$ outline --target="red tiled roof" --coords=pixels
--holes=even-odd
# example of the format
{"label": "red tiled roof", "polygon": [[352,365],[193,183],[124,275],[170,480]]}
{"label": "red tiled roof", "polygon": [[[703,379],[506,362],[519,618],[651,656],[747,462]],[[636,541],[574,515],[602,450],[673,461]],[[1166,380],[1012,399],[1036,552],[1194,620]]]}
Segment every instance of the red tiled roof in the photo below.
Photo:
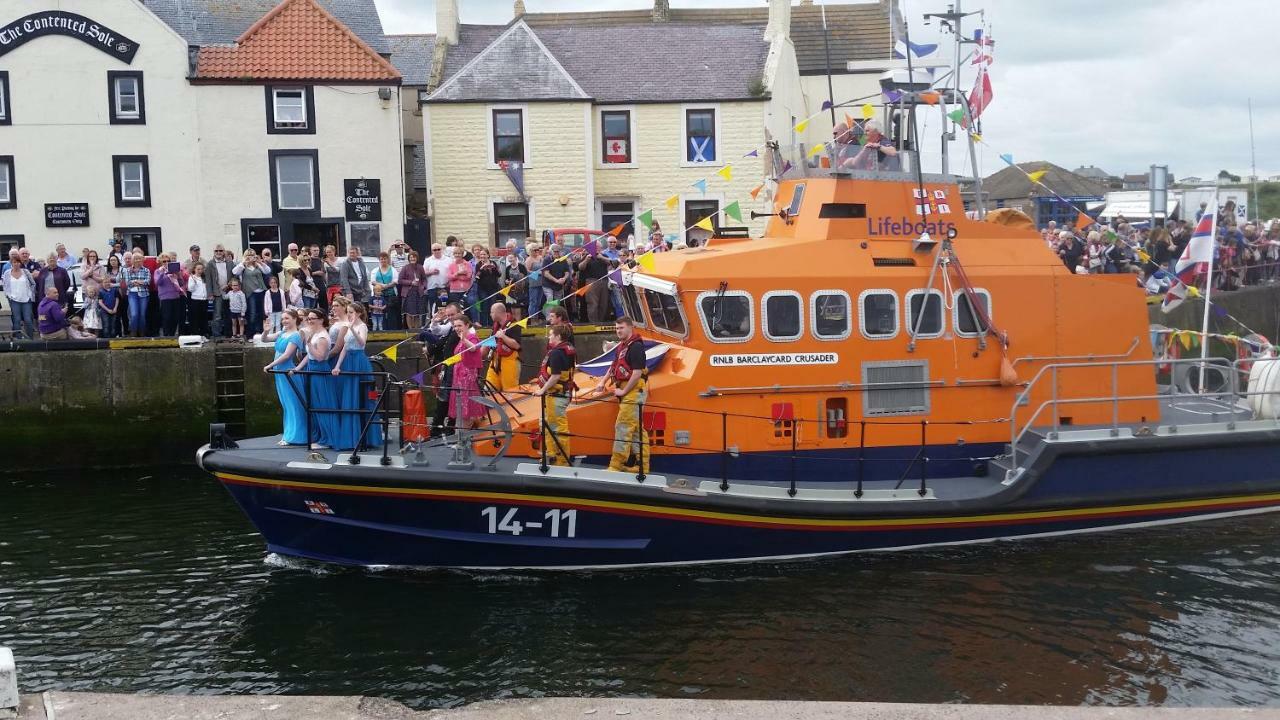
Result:
{"label": "red tiled roof", "polygon": [[238,38],[235,46],[205,46],[198,51],[196,79],[254,80],[399,81],[401,76],[390,62],[378,54],[349,29],[313,0],[285,0],[257,21]]}

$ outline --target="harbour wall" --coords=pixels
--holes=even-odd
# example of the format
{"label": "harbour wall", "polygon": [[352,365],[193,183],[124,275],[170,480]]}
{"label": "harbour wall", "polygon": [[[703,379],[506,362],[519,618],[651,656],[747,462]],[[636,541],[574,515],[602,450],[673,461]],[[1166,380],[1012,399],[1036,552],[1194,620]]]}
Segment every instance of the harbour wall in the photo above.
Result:
{"label": "harbour wall", "polygon": [[[20,351],[0,352],[0,437],[4,438],[6,462],[0,463],[0,472],[152,465],[194,460],[194,450],[207,441],[209,424],[220,421],[218,407],[237,400],[220,397],[218,363],[227,364],[227,353],[242,353],[244,416],[247,436],[279,434],[281,418],[273,377],[261,371],[273,358],[272,348],[209,343],[199,348],[178,348],[172,339],[96,350]],[[419,342],[400,344],[395,363],[383,360],[386,370],[405,380],[427,367]],[[524,380],[535,375],[546,346],[545,333],[535,331],[527,337],[522,355]],[[600,353],[613,334],[600,331],[579,333],[576,337],[579,356],[587,359]],[[371,356],[396,343],[386,340],[370,340]]]}

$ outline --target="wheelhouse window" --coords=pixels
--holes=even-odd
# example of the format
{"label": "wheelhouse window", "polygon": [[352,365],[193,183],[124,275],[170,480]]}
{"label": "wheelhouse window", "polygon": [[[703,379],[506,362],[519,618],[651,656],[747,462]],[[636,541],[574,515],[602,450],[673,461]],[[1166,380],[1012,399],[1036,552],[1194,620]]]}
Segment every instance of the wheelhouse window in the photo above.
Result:
{"label": "wheelhouse window", "polygon": [[803,333],[802,302],[800,294],[790,291],[767,292],[761,302],[762,324],[765,337],[772,341],[789,341],[799,339]]}
{"label": "wheelhouse window", "polygon": [[[953,321],[956,334],[965,337],[975,337],[985,333],[988,329],[973,311],[968,295],[962,291],[955,292],[954,308],[955,316]],[[989,320],[991,316],[991,300],[989,291],[977,289],[974,294],[979,305]]]}
{"label": "wheelhouse window", "polygon": [[892,290],[866,290],[861,293],[859,300],[860,326],[862,334],[869,339],[888,339],[896,336],[898,331],[897,296]]}
{"label": "wheelhouse window", "polygon": [[632,163],[632,147],[631,114],[630,110],[606,110],[601,112],[602,163],[608,165],[623,165]]}
{"label": "wheelhouse window", "polygon": [[943,296],[938,290],[912,290],[906,295],[907,313],[907,331],[917,338],[932,338],[941,336],[944,330],[943,307]]}
{"label": "wheelhouse window", "polygon": [[754,328],[752,308],[753,300],[750,294],[744,291],[713,291],[700,294],[698,298],[699,315],[708,338],[714,342],[744,342],[752,337]]}
{"label": "wheelhouse window", "polygon": [[843,340],[851,334],[851,305],[849,295],[841,290],[821,290],[812,294],[812,332],[816,339],[823,340]]}
{"label": "wheelhouse window", "polygon": [[495,203],[493,207],[496,236],[496,246],[502,248],[508,240],[516,240],[518,244],[522,244],[529,235],[530,222],[529,217],[529,207],[527,203]]}
{"label": "wheelhouse window", "polygon": [[502,161],[517,162],[526,162],[524,123],[524,111],[520,109],[492,109],[493,157],[495,163]]}
{"label": "wheelhouse window", "polygon": [[624,285],[621,289],[624,310],[626,314],[637,326],[644,327],[646,323],[642,305],[636,287],[629,285]]}
{"label": "wheelhouse window", "polygon": [[309,86],[266,86],[267,119],[267,134],[312,134],[316,132],[313,88]]}
{"label": "wheelhouse window", "polygon": [[0,125],[8,125],[12,123],[12,118],[10,104],[10,98],[9,75],[8,71],[0,71]]}
{"label": "wheelhouse window", "polygon": [[300,150],[278,151],[269,151],[273,202],[277,211],[313,211],[319,209],[318,188],[318,153],[314,150]]}
{"label": "wheelhouse window", "polygon": [[806,185],[802,183],[794,185],[793,193],[790,204],[787,209],[787,217],[794,217],[798,215],[803,201]]}
{"label": "wheelhouse window", "polygon": [[718,159],[716,110],[712,108],[688,108],[685,113],[685,159],[687,163],[715,163]]}
{"label": "wheelhouse window", "polygon": [[13,156],[0,156],[0,209],[12,209],[16,207],[16,196],[14,162]]}
{"label": "wheelhouse window", "polygon": [[149,175],[148,158],[144,156],[113,156],[115,203],[116,207],[149,207],[151,203],[149,188]]}
{"label": "wheelhouse window", "polygon": [[143,73],[135,71],[108,71],[109,98],[110,102],[109,115],[111,124],[145,124],[145,102],[143,80]]}
{"label": "wheelhouse window", "polygon": [[674,336],[683,337],[687,334],[687,328],[682,310],[678,300],[675,296],[646,289],[643,294],[648,311],[655,329]]}

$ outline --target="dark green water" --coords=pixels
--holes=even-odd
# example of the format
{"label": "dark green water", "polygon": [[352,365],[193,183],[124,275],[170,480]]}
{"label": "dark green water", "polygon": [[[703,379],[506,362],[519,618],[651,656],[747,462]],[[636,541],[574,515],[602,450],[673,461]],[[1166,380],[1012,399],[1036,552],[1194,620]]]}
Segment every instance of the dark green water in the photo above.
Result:
{"label": "dark green water", "polygon": [[805,563],[619,573],[521,575],[336,570],[266,557],[257,535],[219,485],[190,467],[129,472],[0,479],[0,644],[14,648],[24,691],[50,689],[215,693],[369,694],[394,698],[418,707],[447,706],[481,699],[559,695],[1076,704],[1280,705],[1280,515],[1088,537]]}

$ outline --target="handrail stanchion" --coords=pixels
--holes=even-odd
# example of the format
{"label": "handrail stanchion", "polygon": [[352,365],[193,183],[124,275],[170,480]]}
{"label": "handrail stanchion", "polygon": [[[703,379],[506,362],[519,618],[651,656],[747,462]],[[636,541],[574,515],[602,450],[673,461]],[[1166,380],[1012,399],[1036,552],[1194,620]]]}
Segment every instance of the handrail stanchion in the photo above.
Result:
{"label": "handrail stanchion", "polygon": [[1052,370],[1051,377],[1051,400],[1053,411],[1053,421],[1051,439],[1057,439],[1059,434],[1060,426],[1060,422],[1058,402],[1058,365],[1051,366]]}
{"label": "handrail stanchion", "polygon": [[797,492],[795,468],[798,430],[801,421],[793,416],[791,431],[791,452],[789,461],[790,467],[790,486],[787,494],[792,497],[796,496]]}
{"label": "handrail stanchion", "polygon": [[855,490],[855,498],[861,498],[863,493],[865,455],[865,440],[866,420],[859,420],[860,429],[859,436],[859,444],[858,467],[857,486]]}
{"label": "handrail stanchion", "polygon": [[375,410],[379,407],[383,408],[381,423],[382,429],[383,450],[380,464],[388,467],[391,463],[389,452],[390,405],[384,405],[383,401],[395,386],[391,385],[389,376],[383,376],[383,386],[379,394],[378,400],[375,404]]}
{"label": "handrail stanchion", "polygon": [[306,417],[307,429],[306,427],[308,450],[310,452],[312,444],[316,441],[312,434],[313,430],[310,385],[310,374],[303,374],[304,394],[304,408]]}
{"label": "handrail stanchion", "polygon": [[637,473],[636,478],[639,483],[644,483],[646,479],[644,457],[646,438],[644,415],[644,403],[641,401],[637,403],[637,422],[638,420],[637,445],[638,449],[637,454]]}
{"label": "handrail stanchion", "polygon": [[921,484],[918,493],[921,497],[927,496],[927,465],[929,460],[927,452],[927,430],[928,420],[921,420]]}
{"label": "handrail stanchion", "polygon": [[1112,425],[1110,433],[1113,438],[1119,436],[1119,404],[1118,379],[1118,365],[1112,364],[1111,368],[1112,372],[1111,384],[1113,412]]}
{"label": "handrail stanchion", "polygon": [[722,439],[721,462],[721,481],[720,488],[723,493],[729,491],[728,474],[728,456],[727,433],[727,412],[721,411]]}
{"label": "handrail stanchion", "polygon": [[547,434],[546,409],[547,397],[545,393],[539,396],[540,406],[540,434],[539,438],[540,456],[540,463],[539,468],[541,473],[545,475],[548,471],[547,448]]}

